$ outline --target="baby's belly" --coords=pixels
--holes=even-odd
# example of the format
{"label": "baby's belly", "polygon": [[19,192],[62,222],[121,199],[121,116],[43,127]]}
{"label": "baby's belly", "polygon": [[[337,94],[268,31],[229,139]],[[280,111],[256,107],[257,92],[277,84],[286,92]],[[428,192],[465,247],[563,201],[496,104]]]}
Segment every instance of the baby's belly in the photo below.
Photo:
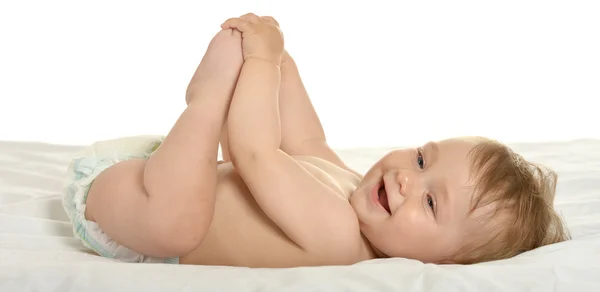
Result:
{"label": "baby's belly", "polygon": [[283,267],[319,264],[306,257],[293,242],[288,239],[279,229],[262,211],[253,198],[243,181],[230,163],[219,165],[219,184],[217,188],[215,212],[211,226],[201,245],[195,250],[189,254],[180,258],[180,264],[217,265],[255,267]]}

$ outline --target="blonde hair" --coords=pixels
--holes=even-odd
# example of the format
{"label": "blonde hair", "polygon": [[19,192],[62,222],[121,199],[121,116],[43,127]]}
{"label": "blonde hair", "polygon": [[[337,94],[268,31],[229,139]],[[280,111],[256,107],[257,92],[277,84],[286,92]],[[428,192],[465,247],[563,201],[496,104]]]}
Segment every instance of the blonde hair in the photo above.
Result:
{"label": "blonde hair", "polygon": [[479,142],[469,154],[472,161],[473,175],[477,177],[473,190],[474,194],[470,214],[482,207],[490,205],[493,212],[486,212],[486,216],[478,216],[479,221],[486,228],[479,228],[479,232],[470,238],[456,254],[454,261],[458,263],[468,264],[509,258],[519,254],[542,246],[560,242],[570,239],[568,232],[560,217],[553,207],[557,180],[557,174],[549,168],[526,161],[522,156],[514,152],[508,147],[496,141],[478,137]]}

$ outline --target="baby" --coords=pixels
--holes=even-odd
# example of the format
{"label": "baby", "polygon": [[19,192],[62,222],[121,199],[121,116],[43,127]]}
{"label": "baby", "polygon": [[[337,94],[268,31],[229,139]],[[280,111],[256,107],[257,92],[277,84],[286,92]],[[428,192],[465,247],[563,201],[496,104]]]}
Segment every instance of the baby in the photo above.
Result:
{"label": "baby", "polygon": [[[274,18],[247,14],[226,21],[211,42],[187,89],[187,106],[167,136],[138,136],[98,142],[79,153],[69,166],[69,180],[62,202],[73,224],[75,235],[99,255],[125,262],[150,262],[257,267],[283,267],[351,264],[380,257],[399,257],[440,264],[466,264],[508,258],[528,250],[569,239],[567,233],[553,206],[556,178],[553,172],[528,162],[503,144],[480,137],[457,138],[427,143],[421,147],[393,151],[379,160],[364,176],[351,169],[328,147],[323,129],[303,85],[294,61],[284,49],[283,36]],[[216,161],[220,144],[224,161]]]}

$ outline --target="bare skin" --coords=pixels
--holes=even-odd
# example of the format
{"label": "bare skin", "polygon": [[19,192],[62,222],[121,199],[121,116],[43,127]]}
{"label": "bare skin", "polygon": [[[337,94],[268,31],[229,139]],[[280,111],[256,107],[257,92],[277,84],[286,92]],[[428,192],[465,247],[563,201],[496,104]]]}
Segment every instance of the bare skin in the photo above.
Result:
{"label": "bare skin", "polygon": [[[347,201],[361,179],[356,173],[346,168],[336,154],[325,145],[323,130],[301,81],[296,66],[287,53],[281,67],[266,62],[242,59],[241,33],[226,28],[215,36],[188,87],[187,96],[188,106],[161,146],[148,161],[134,160],[121,162],[103,172],[95,181],[88,195],[86,214],[87,220],[96,221],[107,234],[121,244],[146,255],[158,257],[180,256],[180,264],[193,264],[262,267],[286,267],[308,265],[349,264],[375,257],[369,245],[360,235],[357,218]],[[329,225],[321,230],[314,228],[317,233],[301,245],[290,238],[279,224],[265,213],[244,181],[249,179],[230,159],[230,149],[226,139],[236,140],[226,129],[232,126],[231,120],[225,125],[227,111],[235,89],[237,99],[246,94],[244,89],[236,89],[236,83],[243,64],[250,70],[272,70],[274,75],[281,74],[281,84],[270,84],[266,86],[280,92],[281,130],[280,147],[292,168],[295,184],[290,186],[282,186],[290,196],[307,196],[301,191],[292,191],[300,184],[312,184],[311,197],[321,198],[321,209],[307,210],[296,213],[313,219],[315,223],[330,221]],[[254,74],[240,75],[240,82],[254,83],[265,74]],[[216,165],[218,140],[221,140],[224,161]],[[289,213],[284,209],[274,211],[282,215]],[[333,237],[338,228],[345,231]],[[198,137],[189,137],[192,132]],[[125,226],[121,222],[132,222]],[[295,112],[301,108],[303,113]]]}
{"label": "bare skin", "polygon": [[87,200],[86,219],[97,222],[106,233],[116,241],[142,254],[159,257],[171,257],[184,255],[195,249],[202,240],[208,229],[214,212],[215,194],[217,187],[217,155],[219,139],[231,100],[231,96],[243,61],[240,51],[239,33],[236,35],[230,30],[220,32],[213,40],[191,81],[186,98],[189,104],[169,133],[162,144],[148,160],[136,159],[120,162],[101,173],[92,184]]}
{"label": "bare skin", "polygon": [[[415,164],[416,150],[401,150],[382,158],[365,177],[350,169],[327,144],[323,129],[302,82],[295,62],[283,48],[283,39],[275,20],[250,14],[226,21],[209,46],[188,87],[186,98],[188,105],[159,148],[149,159],[123,161],[107,169],[97,177],[88,194],[86,219],[97,222],[107,235],[122,245],[147,256],[160,257],[179,257],[180,264],[191,264],[260,267],[283,267],[350,264],[378,257],[399,256],[438,262],[445,261],[456,245],[461,224],[453,224],[442,233],[448,240],[438,242],[440,228],[425,219],[433,217],[433,212],[436,202],[422,196],[426,182],[439,180],[438,188],[450,179],[457,182],[446,187],[452,195],[452,204],[458,204],[470,199],[461,193],[469,173],[466,153],[475,145],[461,140],[433,144],[438,154],[425,167]],[[388,211],[371,196],[384,173],[389,173],[386,185],[400,188],[386,196],[392,209]],[[421,226],[429,228],[431,236],[427,242],[414,242],[402,249],[394,247],[409,237],[420,237]],[[415,224],[397,230],[393,220]],[[220,142],[224,160],[217,164],[217,153]],[[437,242],[435,255],[429,252],[428,242]],[[462,218],[462,209],[457,209],[452,218]],[[418,159],[428,159],[430,151]],[[452,172],[455,177],[442,177]]]}

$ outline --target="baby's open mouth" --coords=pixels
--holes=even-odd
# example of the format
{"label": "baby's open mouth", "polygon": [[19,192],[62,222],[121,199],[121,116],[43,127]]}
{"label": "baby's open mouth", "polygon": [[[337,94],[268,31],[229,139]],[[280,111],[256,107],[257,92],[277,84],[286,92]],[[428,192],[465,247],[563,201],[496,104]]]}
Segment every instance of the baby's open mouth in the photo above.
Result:
{"label": "baby's open mouth", "polygon": [[380,203],[389,214],[391,215],[391,210],[390,212],[389,204],[387,196],[387,193],[385,189],[385,185],[382,181],[380,188],[379,186],[378,195],[378,199]]}

